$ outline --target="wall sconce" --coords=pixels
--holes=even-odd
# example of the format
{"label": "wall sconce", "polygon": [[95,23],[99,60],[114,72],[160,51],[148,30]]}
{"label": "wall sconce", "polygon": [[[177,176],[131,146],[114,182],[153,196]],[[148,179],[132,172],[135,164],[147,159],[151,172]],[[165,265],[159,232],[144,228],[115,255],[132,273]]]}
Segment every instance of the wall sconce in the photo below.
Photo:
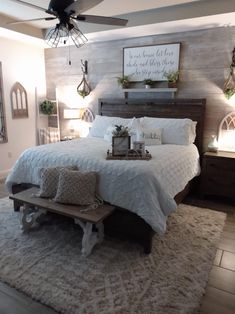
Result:
{"label": "wall sconce", "polygon": [[81,60],[82,67],[81,67],[83,75],[82,81],[80,83],[77,88],[77,90],[78,94],[84,98],[90,94],[91,90],[91,89],[86,79],[85,75],[89,74],[88,73],[88,62],[86,59],[84,62]]}
{"label": "wall sconce", "polygon": [[230,99],[235,93],[235,76],[234,72],[235,64],[235,49],[234,47],[232,54],[232,61],[230,67],[230,72],[228,77],[226,81],[225,82],[223,90],[224,94],[227,99]]}

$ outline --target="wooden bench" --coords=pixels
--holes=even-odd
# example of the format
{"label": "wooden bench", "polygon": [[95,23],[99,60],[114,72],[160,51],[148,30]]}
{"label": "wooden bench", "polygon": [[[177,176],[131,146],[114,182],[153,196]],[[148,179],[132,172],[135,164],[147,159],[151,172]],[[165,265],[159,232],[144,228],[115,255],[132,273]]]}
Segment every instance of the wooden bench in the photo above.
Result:
{"label": "wooden bench", "polygon": [[[15,194],[9,196],[9,198],[22,204],[23,206],[21,221],[22,229],[25,231],[31,229],[37,222],[37,218],[44,214],[48,212],[59,214],[73,218],[75,223],[80,225],[83,230],[82,247],[82,254],[87,257],[91,252],[95,244],[101,243],[104,237],[104,233],[103,220],[110,215],[113,211],[115,207],[107,204],[100,205],[95,209],[90,209],[86,211],[87,206],[67,205],[54,202],[48,199],[38,197],[34,196],[39,192],[39,188],[34,187]],[[93,228],[94,225],[97,228]]]}

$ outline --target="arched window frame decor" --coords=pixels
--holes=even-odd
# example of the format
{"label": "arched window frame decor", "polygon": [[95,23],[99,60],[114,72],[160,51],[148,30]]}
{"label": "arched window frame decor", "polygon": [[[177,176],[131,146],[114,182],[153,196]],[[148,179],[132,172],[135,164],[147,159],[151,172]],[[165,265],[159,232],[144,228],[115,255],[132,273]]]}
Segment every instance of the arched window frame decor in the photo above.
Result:
{"label": "arched window frame decor", "polygon": [[235,111],[231,111],[233,112],[228,113],[222,120],[219,126],[218,138],[219,148],[220,150],[227,151],[231,151],[235,152]]}
{"label": "arched window frame decor", "polygon": [[18,82],[16,82],[11,89],[10,95],[11,99],[12,117],[13,119],[18,118],[28,118],[28,106],[27,93],[24,87]]}
{"label": "arched window frame decor", "polygon": [[84,110],[81,116],[81,120],[86,121],[84,122],[92,123],[95,117],[94,118],[94,114],[93,111],[89,108],[84,108]]}

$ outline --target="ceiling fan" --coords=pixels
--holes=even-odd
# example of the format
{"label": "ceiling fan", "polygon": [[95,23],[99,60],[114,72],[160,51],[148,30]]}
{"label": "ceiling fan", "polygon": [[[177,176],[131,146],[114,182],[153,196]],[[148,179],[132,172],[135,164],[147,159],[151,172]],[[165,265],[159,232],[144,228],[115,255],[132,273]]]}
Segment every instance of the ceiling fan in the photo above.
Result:
{"label": "ceiling fan", "polygon": [[78,29],[77,21],[100,24],[114,25],[119,26],[124,26],[127,24],[128,20],[117,18],[102,16],[82,14],[82,13],[95,6],[102,2],[104,0],[51,0],[47,9],[41,7],[24,1],[18,0],[10,0],[20,4],[22,4],[32,8],[37,9],[51,15],[47,17],[43,18],[34,19],[14,22],[9,24],[15,24],[41,20],[46,20],[46,21],[58,19],[59,21],[54,28],[50,29],[47,33],[45,39],[48,44],[53,47],[57,47],[60,41],[63,41],[64,45],[70,37],[77,47],[82,46],[87,40],[83,33]]}

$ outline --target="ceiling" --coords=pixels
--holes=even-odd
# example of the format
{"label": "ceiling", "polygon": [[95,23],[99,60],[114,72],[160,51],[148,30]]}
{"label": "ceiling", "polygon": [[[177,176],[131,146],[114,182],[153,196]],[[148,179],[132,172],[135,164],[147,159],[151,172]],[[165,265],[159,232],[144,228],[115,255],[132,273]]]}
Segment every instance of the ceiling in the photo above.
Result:
{"label": "ceiling", "polygon": [[[83,33],[85,33],[89,41],[96,41],[111,40],[124,38],[185,31],[205,28],[218,27],[230,25],[235,25],[235,0],[144,0],[105,0],[85,13],[89,14],[121,17],[129,19],[126,27],[118,27],[79,22],[79,26]],[[36,39],[42,43],[44,36],[44,29],[55,26],[56,21],[44,21],[30,22],[10,25],[9,22],[45,17],[49,15],[41,11],[24,5],[11,0],[5,0],[0,2],[0,36],[4,36],[4,29],[8,35],[10,30],[15,31],[18,39],[23,38],[28,35],[32,38]],[[50,0],[23,0],[46,9],[47,9]]]}

